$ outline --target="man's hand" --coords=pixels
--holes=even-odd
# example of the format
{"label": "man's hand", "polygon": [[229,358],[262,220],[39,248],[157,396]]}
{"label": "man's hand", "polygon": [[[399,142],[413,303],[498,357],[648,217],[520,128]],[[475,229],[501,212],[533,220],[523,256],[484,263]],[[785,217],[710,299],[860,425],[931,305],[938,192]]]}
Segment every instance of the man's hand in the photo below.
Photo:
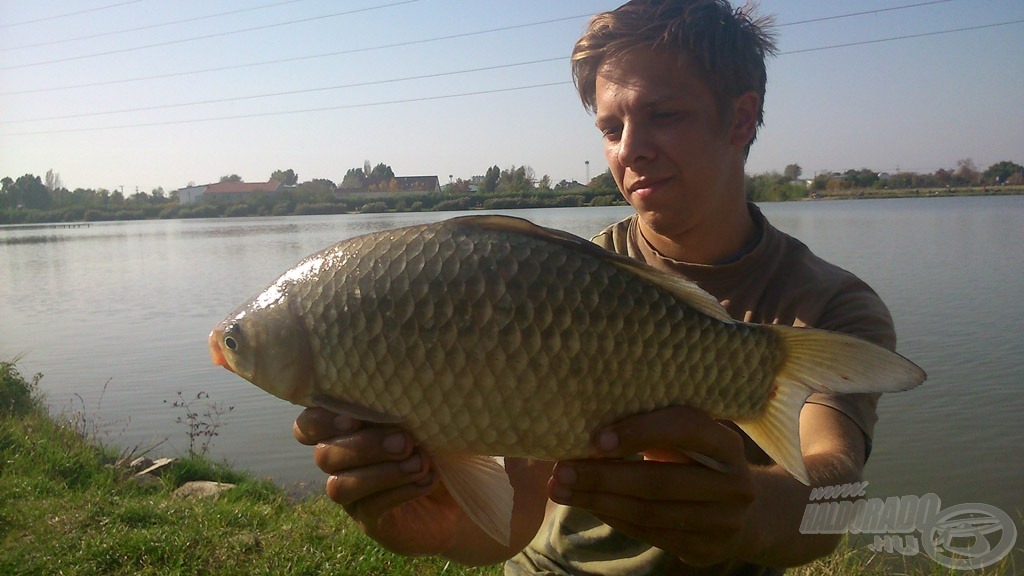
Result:
{"label": "man's hand", "polygon": [[326,486],[328,496],[341,505],[359,524],[365,533],[393,551],[403,554],[442,554],[452,546],[462,513],[457,505],[431,471],[429,456],[414,446],[411,436],[400,428],[367,423],[312,407],[301,413],[294,423],[293,432],[299,443],[315,445],[314,458],[318,467],[329,475]]}
{"label": "man's hand", "polygon": [[[601,459],[563,461],[556,465],[548,488],[551,499],[559,503],[586,509],[617,530],[658,547],[693,565],[708,565],[736,558],[738,549],[745,545],[746,528],[756,492],[744,451],[744,441],[740,434],[696,409],[673,407],[627,418],[599,431],[594,442]],[[693,461],[683,452],[697,452],[724,465],[723,471],[716,471]],[[643,460],[613,460],[638,453],[643,455]]]}

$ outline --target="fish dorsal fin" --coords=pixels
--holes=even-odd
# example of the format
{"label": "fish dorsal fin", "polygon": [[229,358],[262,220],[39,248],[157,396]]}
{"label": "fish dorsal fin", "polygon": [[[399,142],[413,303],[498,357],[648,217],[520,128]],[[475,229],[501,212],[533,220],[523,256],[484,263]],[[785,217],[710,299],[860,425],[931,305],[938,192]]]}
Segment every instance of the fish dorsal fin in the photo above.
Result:
{"label": "fish dorsal fin", "polygon": [[514,491],[502,462],[495,457],[483,456],[446,454],[431,456],[432,465],[453,498],[468,517],[493,539],[505,546],[509,546],[511,535],[511,524],[514,500]]}
{"label": "fish dorsal fin", "polygon": [[542,227],[520,218],[496,215],[468,216],[450,220],[451,224],[472,226],[480,228],[510,232],[533,236],[542,240],[559,244],[571,249],[578,250],[608,262],[670,292],[698,311],[710,317],[723,322],[731,323],[735,322],[717,299],[692,282],[681,277],[658,269],[633,258],[607,250],[589,241],[564,231]]}

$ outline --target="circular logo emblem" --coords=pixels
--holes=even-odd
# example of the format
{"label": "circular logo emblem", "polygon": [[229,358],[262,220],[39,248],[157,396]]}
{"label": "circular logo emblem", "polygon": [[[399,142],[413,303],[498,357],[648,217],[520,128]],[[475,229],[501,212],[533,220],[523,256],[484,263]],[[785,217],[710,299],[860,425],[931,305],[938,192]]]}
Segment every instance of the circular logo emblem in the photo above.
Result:
{"label": "circular logo emblem", "polygon": [[953,506],[941,511],[929,525],[921,527],[923,550],[940,565],[955,569],[979,569],[997,562],[1009,553],[1016,541],[1017,531],[1012,519],[999,508],[982,503],[966,503]]}

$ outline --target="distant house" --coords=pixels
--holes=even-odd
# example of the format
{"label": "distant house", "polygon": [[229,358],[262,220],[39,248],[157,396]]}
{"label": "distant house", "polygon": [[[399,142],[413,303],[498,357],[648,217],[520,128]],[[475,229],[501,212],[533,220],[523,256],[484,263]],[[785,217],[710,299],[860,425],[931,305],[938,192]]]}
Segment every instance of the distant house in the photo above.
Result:
{"label": "distant house", "polygon": [[201,186],[190,186],[176,191],[179,204],[192,204],[198,202],[206,190],[207,185],[203,185]]}
{"label": "distant house", "polygon": [[213,202],[225,203],[244,200],[254,193],[264,193],[271,194],[280,192],[283,188],[283,184],[275,180],[270,180],[264,183],[224,182],[184,188],[177,191],[179,204],[192,204],[204,199]]}

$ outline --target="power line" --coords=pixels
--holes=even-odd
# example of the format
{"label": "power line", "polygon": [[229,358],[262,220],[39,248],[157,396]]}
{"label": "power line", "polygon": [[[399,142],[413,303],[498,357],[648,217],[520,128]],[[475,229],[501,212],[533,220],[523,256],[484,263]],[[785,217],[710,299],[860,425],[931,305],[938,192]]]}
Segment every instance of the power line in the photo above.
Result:
{"label": "power line", "polygon": [[983,29],[1005,26],[1016,24],[1024,23],[1024,19],[1012,21],[946,30],[893,37],[872,40],[868,40],[803,49],[793,50],[779,53],[780,56],[850,47],[893,41],[948,34],[953,33]]}
{"label": "power line", "polygon": [[6,28],[42,22],[52,20],[84,14],[140,2],[144,0],[130,0],[113,4],[93,8],[74,12],[61,14],[24,21],[0,25],[0,28]]}
{"label": "power line", "polygon": [[0,120],[0,124],[16,124],[71,119],[176,108],[284,96],[386,84],[459,75],[559,61],[566,61],[568,57],[563,56],[550,58],[452,71],[427,74],[421,75],[321,87],[224,98],[126,109],[58,116],[21,120]]}
{"label": "power line", "polygon": [[823,17],[785,23],[777,25],[778,28],[805,24],[846,18],[886,12],[951,2],[953,0],[933,0],[931,1],[873,10]]}
{"label": "power line", "polygon": [[64,38],[33,44],[4,48],[0,48],[3,51],[9,51],[47,46],[116,35],[146,30],[215,18],[290,4],[307,0],[285,0],[285,1],[225,12],[161,23],[88,35],[69,38]]}
{"label": "power line", "polygon": [[[206,122],[316,112],[379,106],[403,103],[418,102],[523,90],[561,85],[571,84],[570,81],[542,84],[453,94],[409,99],[375,102],[351,105],[342,105],[286,111],[280,111],[173,121],[167,121],[100,127],[11,133],[7,136],[21,136],[106,130]],[[847,43],[783,52],[778,55],[787,55],[893,41],[998,27],[1024,23],[1024,19],[1013,21],[916,34]],[[433,76],[461,73],[461,72],[439,73]],[[507,66],[524,65],[528,63],[504,65]],[[237,97],[239,99],[264,96]],[[408,77],[413,80],[419,77]]]}
{"label": "power line", "polygon": [[571,85],[572,81],[560,81],[556,82],[469,92],[395,100],[331,106],[293,110],[265,112],[182,120],[164,121],[146,123],[112,126],[15,133],[8,134],[14,136],[99,131],[119,129],[176,125],[228,120],[245,119],[298,114],[373,107],[398,104],[432,101],[472,96],[511,92],[557,86]]}
{"label": "power line", "polygon": [[176,77],[215,72],[317,59],[352,54],[431,43],[526,28],[571,20],[589,17],[593,14],[584,14],[477,31],[381,45],[308,55],[226,66],[124,79],[38,89],[7,92],[0,93],[0,96],[7,96],[102,86]]}
{"label": "power line", "polygon": [[351,10],[335,13],[276,23],[243,29],[181,39],[96,53],[87,54],[12,66],[0,67],[0,71],[7,70],[20,69],[79,60],[111,55],[202,40],[262,30],[294,24],[302,23],[386,8],[417,2],[419,0],[400,0],[392,3],[371,7]]}

